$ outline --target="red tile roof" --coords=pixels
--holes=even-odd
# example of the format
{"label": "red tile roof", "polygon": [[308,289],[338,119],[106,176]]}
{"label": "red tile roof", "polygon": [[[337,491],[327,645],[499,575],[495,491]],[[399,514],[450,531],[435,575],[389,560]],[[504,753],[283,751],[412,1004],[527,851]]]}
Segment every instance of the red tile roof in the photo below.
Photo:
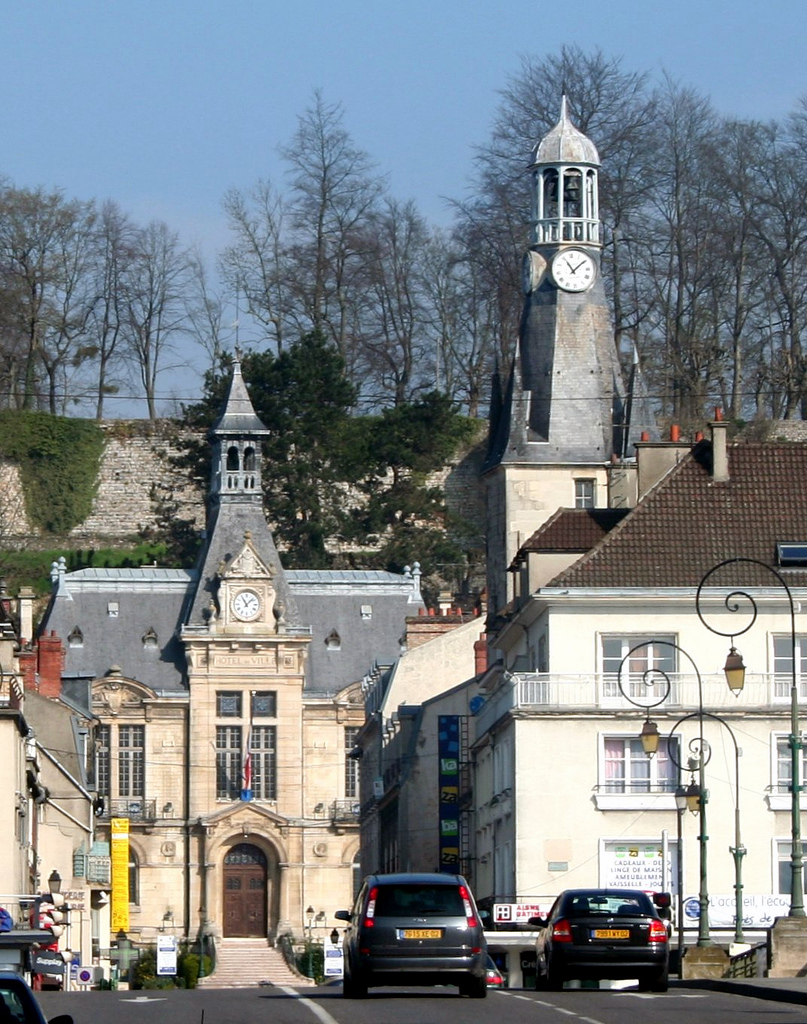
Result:
{"label": "red tile roof", "polygon": [[547,553],[570,552],[587,552],[596,544],[629,513],[630,509],[567,509],[561,508],[527,540],[521,548],[521,552],[543,552]]}
{"label": "red tile roof", "polygon": [[[807,542],[807,444],[798,443],[736,443],[728,446],[729,480],[718,484],[711,477],[712,443],[703,441],[638,502],[637,506],[581,559],[547,585],[554,587],[696,587],[706,572],[722,560],[738,557],[757,559],[778,570],[776,544],[782,542]],[[709,580],[712,585],[778,586],[775,576],[763,568],[742,563]],[[783,570],[788,585],[807,586],[807,571]]]}

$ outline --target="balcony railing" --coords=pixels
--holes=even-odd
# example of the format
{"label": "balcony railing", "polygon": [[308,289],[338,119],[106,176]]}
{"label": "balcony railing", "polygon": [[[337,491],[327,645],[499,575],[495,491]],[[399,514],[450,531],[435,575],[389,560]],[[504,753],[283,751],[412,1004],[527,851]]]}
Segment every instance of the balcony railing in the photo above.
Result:
{"label": "balcony railing", "polygon": [[330,806],[330,819],[333,824],[340,823],[359,823],[361,806],[358,799],[340,799],[332,802]]}
{"label": "balcony railing", "polygon": [[122,798],[112,799],[104,797],[104,806],[98,817],[102,820],[107,820],[113,818],[127,818],[131,821],[138,822],[152,822],[156,820],[156,799]]}
{"label": "balcony railing", "polygon": [[[616,675],[597,673],[586,675],[544,673],[517,673],[490,696],[475,718],[477,736],[484,733],[505,714],[512,711],[556,714],[560,711],[570,712],[593,710],[636,710],[620,692]],[[754,673],[746,673],[745,688],[738,697],[730,691],[722,672],[702,676],[704,711],[719,712],[744,707],[781,713],[789,708],[791,679],[789,675]],[[683,715],[698,709],[699,699],[697,678],[694,674],[669,673],[670,691],[660,709]],[[653,704],[665,692],[660,683],[654,692],[644,687],[639,676],[622,678],[622,685],[638,703]],[[807,705],[807,679],[801,683],[801,697]]]}

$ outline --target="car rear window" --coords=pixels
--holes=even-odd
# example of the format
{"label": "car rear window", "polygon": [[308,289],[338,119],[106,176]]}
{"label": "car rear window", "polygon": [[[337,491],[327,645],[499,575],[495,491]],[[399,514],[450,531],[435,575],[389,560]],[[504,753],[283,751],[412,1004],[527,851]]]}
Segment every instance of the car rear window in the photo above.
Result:
{"label": "car rear window", "polygon": [[404,884],[402,885],[386,885],[379,887],[375,911],[376,916],[453,916],[464,917],[465,913],[463,901],[457,887],[445,885],[436,886],[432,885]]}
{"label": "car rear window", "polygon": [[562,912],[568,917],[597,915],[608,916],[653,915],[653,909],[649,898],[642,894],[622,894],[582,893],[572,895],[568,898]]}

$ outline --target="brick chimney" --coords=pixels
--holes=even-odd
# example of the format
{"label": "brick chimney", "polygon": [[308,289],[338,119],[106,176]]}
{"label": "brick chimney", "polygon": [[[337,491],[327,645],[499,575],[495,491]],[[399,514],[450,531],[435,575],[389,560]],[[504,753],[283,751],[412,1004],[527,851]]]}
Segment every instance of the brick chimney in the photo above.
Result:
{"label": "brick chimney", "polygon": [[50,633],[39,638],[38,647],[39,682],[38,691],[43,697],[58,698],[61,692],[61,678],[64,655],[64,651],[61,639],[52,630]]}
{"label": "brick chimney", "polygon": [[481,675],[487,671],[488,659],[488,655],[487,634],[483,632],[480,637],[474,644],[475,671],[475,675]]}

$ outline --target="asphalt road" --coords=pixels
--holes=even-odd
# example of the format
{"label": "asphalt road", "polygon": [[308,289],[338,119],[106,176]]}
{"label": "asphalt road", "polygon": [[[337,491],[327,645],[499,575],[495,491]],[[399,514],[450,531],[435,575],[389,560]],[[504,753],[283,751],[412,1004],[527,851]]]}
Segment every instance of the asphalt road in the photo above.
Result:
{"label": "asphalt road", "polygon": [[47,1017],[70,1012],[76,1024],[304,1024],[489,1024],[492,1019],[506,1017],[507,1024],[620,1024],[647,1021],[657,1024],[681,1024],[682,1015],[699,1024],[766,1024],[805,1024],[807,1009],[803,1004],[770,1001],[721,991],[699,990],[673,984],[667,994],[640,993],[634,990],[568,990],[558,993],[519,991],[490,992],[486,1001],[458,997],[455,989],[373,989],[365,1000],[344,1000],[338,985],[303,990],[269,987],[225,990],[41,993],[40,1001]]}

